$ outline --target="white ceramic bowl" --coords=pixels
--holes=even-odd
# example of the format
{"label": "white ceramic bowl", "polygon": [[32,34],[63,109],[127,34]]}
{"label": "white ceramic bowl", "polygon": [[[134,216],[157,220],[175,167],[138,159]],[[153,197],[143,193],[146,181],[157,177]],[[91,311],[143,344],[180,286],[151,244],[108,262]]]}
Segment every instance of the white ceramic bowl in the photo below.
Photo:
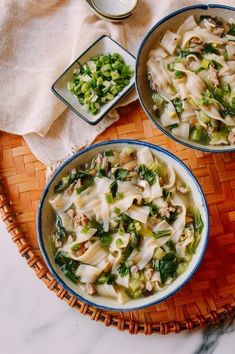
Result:
{"label": "white ceramic bowl", "polygon": [[73,77],[74,70],[79,68],[79,66],[84,64],[88,61],[94,56],[98,56],[102,54],[119,53],[123,58],[126,64],[131,66],[133,70],[135,66],[135,57],[109,36],[103,35],[98,39],[68,67],[65,71],[55,82],[52,86],[52,92],[60,99],[83,120],[92,125],[96,125],[122,98],[134,88],[134,74],[132,77],[129,84],[111,101],[102,106],[98,114],[94,115],[90,112],[88,112],[85,106],[79,103],[78,99],[67,88],[67,82],[71,81]]}
{"label": "white ceramic bowl", "polygon": [[[68,291],[81,300],[93,306],[105,309],[123,311],[127,311],[139,309],[155,304],[164,300],[180,289],[192,276],[198,267],[203,257],[207,244],[209,229],[209,217],[208,210],[204,195],[201,188],[192,172],[188,169],[185,164],[172,154],[161,148],[145,142],[128,140],[115,140],[104,142],[93,145],[73,156],[64,163],[53,176],[44,191],[39,205],[37,219],[37,225],[38,241],[42,255],[50,271],[58,282]],[[175,279],[176,280],[164,290],[148,297],[132,300],[123,305],[119,304],[114,300],[98,296],[92,296],[83,291],[78,290],[77,286],[66,277],[55,263],[49,244],[49,236],[54,226],[55,218],[54,213],[48,200],[54,195],[54,188],[61,178],[67,174],[71,169],[87,162],[95,155],[102,152],[107,149],[120,148],[131,144],[137,150],[147,146],[150,148],[153,154],[167,164],[172,165],[179,175],[187,184],[190,188],[196,204],[200,211],[204,223],[204,227],[199,244],[186,271]]]}
{"label": "white ceramic bowl", "polygon": [[204,5],[196,5],[183,8],[170,14],[162,19],[152,27],[143,40],[138,51],[136,63],[136,87],[140,102],[143,108],[155,126],[156,126],[166,135],[176,141],[188,147],[210,152],[218,152],[235,151],[235,145],[221,146],[217,146],[205,145],[188,140],[183,139],[175,136],[161,124],[160,120],[154,119],[152,96],[152,92],[147,79],[147,69],[146,65],[148,56],[150,51],[157,46],[167,29],[174,31],[176,31],[179,27],[190,15],[194,15],[196,19],[199,19],[200,15],[208,15],[221,17],[227,20],[234,18],[235,12],[235,7],[231,7],[229,6],[216,4]]}

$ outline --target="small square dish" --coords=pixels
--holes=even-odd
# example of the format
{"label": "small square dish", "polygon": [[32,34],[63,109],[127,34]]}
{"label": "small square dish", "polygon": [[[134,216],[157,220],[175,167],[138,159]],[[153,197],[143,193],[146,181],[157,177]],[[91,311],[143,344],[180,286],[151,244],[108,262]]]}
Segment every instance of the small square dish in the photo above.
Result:
{"label": "small square dish", "polygon": [[106,35],[104,35],[96,41],[82,54],[75,60],[55,82],[52,86],[52,92],[60,99],[83,120],[92,125],[96,125],[127,93],[131,91],[135,84],[135,80],[134,73],[130,80],[129,84],[122,89],[114,98],[106,103],[100,107],[100,111],[95,115],[88,111],[86,105],[81,104],[76,96],[72,93],[71,93],[67,87],[68,82],[72,81],[74,72],[78,69],[84,64],[88,62],[92,57],[96,57],[102,55],[102,54],[117,53],[122,56],[124,60],[126,65],[130,66],[134,72],[135,64],[135,57],[114,40]]}

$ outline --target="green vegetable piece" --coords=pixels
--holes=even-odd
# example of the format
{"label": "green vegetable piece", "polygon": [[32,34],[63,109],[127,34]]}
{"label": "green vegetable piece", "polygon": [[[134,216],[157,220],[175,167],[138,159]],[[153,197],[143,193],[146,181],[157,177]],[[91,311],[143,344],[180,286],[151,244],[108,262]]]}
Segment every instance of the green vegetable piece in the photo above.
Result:
{"label": "green vegetable piece", "polygon": [[73,252],[77,252],[81,246],[79,243],[74,244],[71,248],[71,249]]}
{"label": "green vegetable piece", "polygon": [[76,189],[76,193],[79,194],[85,190],[89,187],[93,185],[94,181],[93,177],[90,175],[86,173],[83,173],[82,177],[81,175],[81,182],[82,186]]}
{"label": "green vegetable piece", "polygon": [[225,144],[228,140],[228,137],[229,131],[227,127],[222,127],[217,130],[212,132],[210,136],[211,138],[211,142],[215,144],[216,143],[220,144],[224,142]]}
{"label": "green vegetable piece", "polygon": [[168,229],[164,230],[160,230],[156,232],[153,232],[153,237],[157,239],[164,237],[171,236],[171,231]]}
{"label": "green vegetable piece", "polygon": [[123,241],[121,239],[117,239],[116,242],[117,247],[119,247],[119,248],[123,245]]}
{"label": "green vegetable piece", "polygon": [[100,168],[97,170],[96,177],[102,178],[105,177],[106,173],[105,175],[105,170],[101,168]]}
{"label": "green vegetable piece", "polygon": [[123,277],[129,274],[130,274],[130,267],[125,264],[126,263],[121,263],[117,269],[118,272],[121,277]]}
{"label": "green vegetable piece", "polygon": [[110,186],[110,191],[113,198],[115,198],[117,193],[118,187],[118,185],[116,181],[114,181]]}
{"label": "green vegetable piece", "polygon": [[[164,250],[160,247],[156,249],[154,253],[154,257],[158,260],[162,259],[165,254],[166,254]],[[156,269],[158,270],[158,262],[155,264],[157,264],[155,268]]]}
{"label": "green vegetable piece", "polygon": [[174,72],[174,63],[170,63],[168,64],[167,65],[167,69],[172,72],[173,70]]}
{"label": "green vegetable piece", "polygon": [[175,278],[177,270],[179,263],[179,261],[176,255],[170,252],[169,252],[160,259],[158,267],[160,273],[161,283],[163,284],[170,278]]}
{"label": "green vegetable piece", "polygon": [[141,297],[142,296],[142,292],[140,289],[136,291],[133,295],[133,299],[137,299]]}
{"label": "green vegetable piece", "polygon": [[62,177],[61,181],[55,186],[54,191],[55,193],[59,193],[62,192],[69,187],[70,183],[70,175],[65,176],[67,177]]}
{"label": "green vegetable piece", "polygon": [[179,79],[185,76],[185,75],[182,71],[176,70],[175,73],[175,79]]}
{"label": "green vegetable piece", "polygon": [[199,127],[194,129],[193,129],[192,133],[191,131],[190,139],[196,142],[198,142],[202,144],[207,145],[209,143],[210,139],[207,132],[201,127]]}
{"label": "green vegetable piece", "polygon": [[190,50],[178,49],[178,53],[180,57],[176,62],[180,62],[181,61],[180,58],[185,58],[189,55],[193,55],[191,54],[198,56],[196,57],[201,58],[201,53],[200,53],[196,51]]}
{"label": "green vegetable piece", "polygon": [[64,241],[67,237],[67,233],[64,227],[63,226],[62,221],[59,215],[57,213],[56,218],[56,224],[55,222],[56,230],[56,238],[61,241]]}
{"label": "green vegetable piece", "polygon": [[153,93],[152,95],[152,99],[157,107],[160,108],[164,108],[167,102],[166,100],[157,93]]}
{"label": "green vegetable piece", "polygon": [[204,53],[211,53],[215,54],[220,55],[220,52],[210,43],[204,43]]}
{"label": "green vegetable piece", "polygon": [[116,195],[116,199],[119,200],[123,199],[124,197],[124,193],[120,192],[117,192]]}
{"label": "green vegetable piece", "polygon": [[115,179],[123,181],[126,179],[129,173],[129,170],[122,168],[118,168],[114,173],[114,175]]}
{"label": "green vegetable piece", "polygon": [[105,283],[110,285],[114,284],[117,277],[117,275],[115,274],[110,273],[112,272],[102,273],[97,279],[96,282],[99,285],[105,284]]}
{"label": "green vegetable piece", "polygon": [[167,247],[169,247],[170,252],[175,253],[176,251],[175,245],[173,241],[171,240],[170,240],[166,242]]}
{"label": "green vegetable piece", "polygon": [[217,70],[221,70],[223,67],[223,65],[218,62],[214,60],[211,60],[211,65],[212,63]]}
{"label": "green vegetable piece", "polygon": [[85,226],[84,226],[81,231],[82,233],[87,234],[89,230],[89,227]]}
{"label": "green vegetable piece", "polygon": [[152,186],[155,182],[157,173],[155,171],[151,170],[145,165],[142,164],[137,166],[137,172],[144,180],[148,181],[149,185]]}
{"label": "green vegetable piece", "polygon": [[152,268],[158,271],[159,261],[155,259],[153,259],[152,262]]}
{"label": "green vegetable piece", "polygon": [[232,109],[235,109],[235,97],[233,97],[231,101],[230,106]]}
{"label": "green vegetable piece", "polygon": [[110,64],[106,64],[102,66],[101,71],[105,72],[106,71],[111,70],[111,65]]}
{"label": "green vegetable piece", "polygon": [[199,210],[196,205],[193,208],[194,225],[195,231],[199,233],[199,235],[202,231],[204,227],[204,224]]}
{"label": "green vegetable piece", "polygon": [[228,32],[227,33],[228,35],[235,36],[235,23],[232,23],[230,26],[230,28]]}
{"label": "green vegetable piece", "polygon": [[118,215],[122,213],[121,212],[120,208],[115,207],[114,209],[114,213]]}
{"label": "green vegetable piece", "polygon": [[162,193],[163,191],[163,197],[166,202],[169,202],[172,196],[172,192],[167,190],[163,188]]}
{"label": "green vegetable piece", "polygon": [[62,177],[61,181],[55,186],[54,191],[56,193],[60,193],[62,192],[69,187],[71,183],[72,183],[76,180],[77,176],[76,174],[76,170],[74,168],[68,175],[64,177]]}
{"label": "green vegetable piece", "polygon": [[211,61],[205,58],[204,58],[201,63],[201,66],[202,68],[207,70],[208,69],[211,62]]}
{"label": "green vegetable piece", "polygon": [[199,235],[196,233],[194,237],[194,239],[191,243],[186,246],[186,250],[187,254],[193,255],[196,251],[198,245],[200,241],[200,235]]}
{"label": "green vegetable piece", "polygon": [[184,111],[183,104],[182,100],[179,98],[175,98],[172,102],[175,108],[176,112],[181,113]]}
{"label": "green vegetable piece", "polygon": [[139,245],[140,241],[140,237],[138,233],[136,232],[132,232],[130,238],[130,246],[133,248],[137,248]]}
{"label": "green vegetable piece", "polygon": [[108,204],[112,204],[114,201],[113,196],[112,198],[112,194],[109,193],[105,193],[105,197]]}
{"label": "green vegetable piece", "polygon": [[111,74],[112,80],[116,80],[120,78],[120,74],[116,71],[112,71]]}
{"label": "green vegetable piece", "polygon": [[101,243],[102,247],[106,248],[109,247],[112,241],[112,236],[108,233],[104,232],[100,235]]}
{"label": "green vegetable piece", "polygon": [[226,94],[230,94],[231,92],[231,86],[228,84],[224,84],[222,87],[223,93]]}
{"label": "green vegetable piece", "polygon": [[64,252],[60,251],[61,252],[57,252],[54,258],[55,262],[61,269],[67,278],[68,278],[73,282],[76,284],[78,282],[79,278],[75,273],[80,263],[79,262],[68,257],[66,255]]}
{"label": "green vegetable piece", "polygon": [[159,207],[154,203],[152,202],[148,204],[150,212],[150,216],[155,217],[153,216],[158,216],[159,211]]}
{"label": "green vegetable piece", "polygon": [[171,130],[178,127],[178,124],[176,123],[174,124],[172,124],[166,127],[170,130]]}

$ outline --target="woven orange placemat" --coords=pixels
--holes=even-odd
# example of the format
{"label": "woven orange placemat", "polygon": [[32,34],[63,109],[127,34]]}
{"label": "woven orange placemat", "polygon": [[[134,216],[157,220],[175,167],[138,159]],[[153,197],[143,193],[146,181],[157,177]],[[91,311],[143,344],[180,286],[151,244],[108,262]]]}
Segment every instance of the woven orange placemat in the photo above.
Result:
{"label": "woven orange placemat", "polygon": [[29,266],[33,268],[37,276],[60,298],[65,300],[68,304],[94,320],[103,322],[107,326],[112,325],[121,330],[127,330],[131,333],[145,332],[145,334],[158,333],[165,334],[171,332],[177,333],[186,329],[190,330],[210,323],[214,323],[221,319],[233,315],[235,308],[235,165],[235,153],[215,154],[202,152],[186,148],[174,142],[165,136],[153,126],[137,102],[119,110],[121,119],[100,136],[96,141],[124,138],[143,140],[159,145],[174,153],[189,166],[198,179],[204,191],[210,209],[211,229],[208,247],[203,262],[194,276],[179,292],[162,303],[142,310],[124,313],[110,312],[96,309],[79,301],[60,286],[48,271],[40,253],[36,237],[35,221],[38,202],[45,184],[45,166],[34,157],[21,137],[4,133],[0,135],[1,154],[0,159],[0,173],[2,177],[0,185],[0,215],[5,223],[8,231],[20,252],[26,259]]}

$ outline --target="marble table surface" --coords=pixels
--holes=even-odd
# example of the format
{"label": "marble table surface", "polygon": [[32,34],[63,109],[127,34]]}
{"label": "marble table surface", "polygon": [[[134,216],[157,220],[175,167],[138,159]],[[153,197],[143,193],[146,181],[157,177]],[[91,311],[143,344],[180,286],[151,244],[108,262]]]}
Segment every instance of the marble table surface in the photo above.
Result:
{"label": "marble table surface", "polygon": [[114,328],[107,328],[102,324],[94,322],[72,309],[64,302],[60,300],[51,292],[47,289],[43,283],[37,279],[33,271],[27,266],[25,261],[19,254],[6,231],[4,225],[0,220],[0,350],[0,354],[65,354],[107,354],[120,354],[142,354],[147,350],[149,354],[155,353],[166,354],[201,354],[208,353],[219,354],[223,353],[230,354],[235,353],[234,345],[235,341],[235,321],[231,320],[223,322],[216,326],[212,326],[203,331],[199,330],[189,333],[173,334],[165,336],[155,335],[148,336],[142,335],[131,335],[126,332],[120,332]]}

